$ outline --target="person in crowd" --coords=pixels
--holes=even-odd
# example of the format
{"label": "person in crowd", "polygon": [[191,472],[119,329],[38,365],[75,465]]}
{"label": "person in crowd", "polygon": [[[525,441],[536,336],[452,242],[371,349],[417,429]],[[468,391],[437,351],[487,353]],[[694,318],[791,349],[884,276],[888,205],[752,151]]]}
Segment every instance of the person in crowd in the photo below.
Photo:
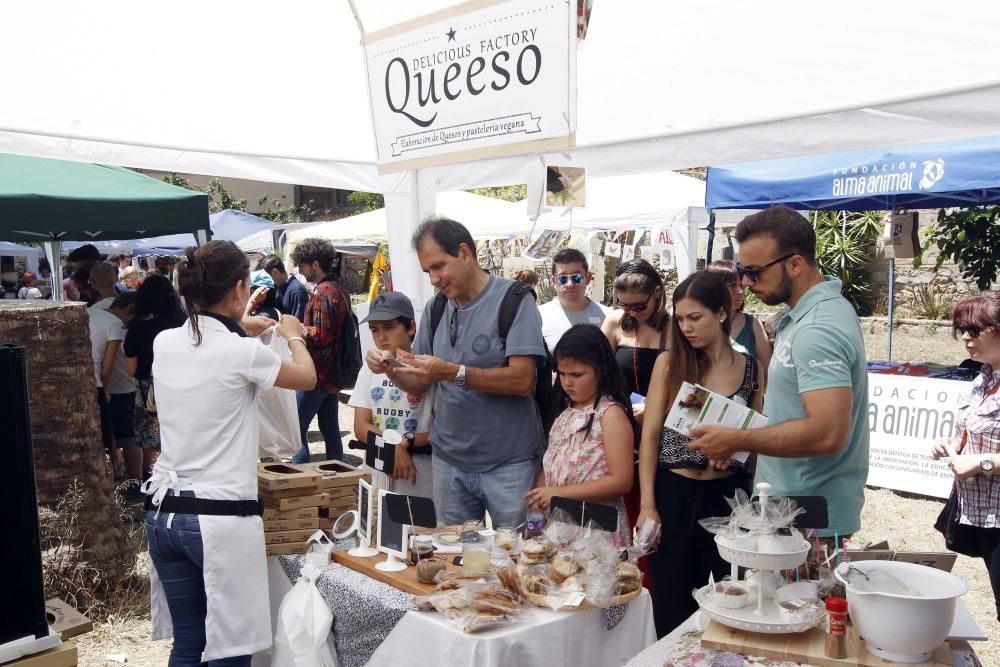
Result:
{"label": "person in crowd", "polygon": [[239,324],[249,297],[249,262],[240,249],[230,241],[211,241],[198,248],[186,248],[179,279],[189,320],[184,327],[163,330],[155,339],[152,367],[163,448],[150,478],[142,487],[147,496],[146,530],[151,560],[157,576],[151,583],[154,637],[173,635],[170,665],[250,665],[251,654],[269,648],[272,642],[263,526],[257,492],[256,465],[259,453],[257,398],[259,391],[274,386],[303,391],[316,385],[315,367],[302,339],[302,325],[292,316],[284,315],[276,331],[288,341],[293,359],[285,360],[247,334]]}
{"label": "person in crowd", "polygon": [[22,287],[17,291],[17,299],[43,299],[42,291],[37,286],[38,283],[36,275],[32,272],[27,271],[22,274]]}
{"label": "person in crowd", "polygon": [[411,243],[432,283],[446,298],[436,329],[432,325],[435,298],[428,302],[418,331],[413,354],[397,351],[397,356],[406,366],[392,368],[379,350],[368,351],[367,362],[373,373],[384,373],[402,390],[420,395],[434,387],[433,418],[429,440],[434,449],[433,464],[434,499],[439,521],[451,525],[482,518],[487,510],[496,526],[517,526],[525,519],[524,495],[535,483],[545,438],[539,410],[533,395],[538,361],[545,353],[538,308],[525,297],[521,300],[506,341],[499,339],[499,306],[514,281],[486,273],[478,263],[475,244],[467,228],[454,220],[434,217],[424,221],[415,232]]}
{"label": "person in crowd", "polygon": [[625,380],[615,361],[609,342],[597,326],[589,324],[575,324],[561,336],[553,352],[558,371],[553,397],[560,412],[550,430],[548,444],[536,485],[525,497],[530,507],[549,511],[552,496],[610,504],[618,507],[618,529],[614,538],[618,546],[629,545],[631,532],[623,498],[633,487],[633,451],[637,441],[638,425],[634,419]]}
{"label": "person in crowd", "polygon": [[772,354],[773,353],[778,326],[783,316],[783,312],[775,312],[766,317],[762,324],[767,337]]}
{"label": "person in crowd", "polygon": [[268,272],[278,290],[279,309],[283,312],[294,315],[299,321],[304,321],[306,307],[309,301],[309,294],[302,282],[289,275],[280,257],[272,254],[261,259],[256,268]]}
{"label": "person in crowd", "polygon": [[[392,492],[433,498],[432,453],[429,438],[431,419],[428,397],[406,392],[397,387],[387,375],[374,373],[365,365],[360,372],[349,403],[354,409],[354,430],[356,438],[362,442],[367,442],[369,432],[382,433],[389,428],[403,435],[403,440],[395,449]],[[367,323],[377,349],[390,358],[396,358],[397,351],[410,352],[416,329],[414,310],[410,299],[400,291],[381,294],[372,302],[368,316],[361,323]]]}
{"label": "person in crowd", "polygon": [[142,449],[142,480],[148,477],[161,447],[160,428],[156,407],[152,370],[154,357],[154,339],[163,331],[181,326],[185,319],[177,294],[171,282],[166,277],[150,275],[137,290],[133,319],[127,325],[123,346],[128,374],[134,378],[136,391],[135,402],[135,430]]}
{"label": "person in crowd", "polygon": [[[630,392],[644,397],[648,395],[653,367],[658,356],[668,349],[669,316],[667,312],[663,280],[654,267],[645,260],[636,259],[623,262],[618,268],[614,283],[615,296],[620,309],[611,312],[604,321],[602,328],[615,352],[616,362],[623,373]],[[639,405],[635,409],[637,419],[642,423],[643,406]]]}
{"label": "person in crowd", "polygon": [[111,391],[116,362],[124,336],[124,330],[120,320],[105,309],[91,307],[88,311],[88,322],[92,359],[97,390],[97,401],[102,443],[111,461],[115,479],[123,479],[125,475],[123,463],[115,451],[114,442],[114,429],[110,404],[112,396]]}
{"label": "person in crowd", "polygon": [[318,417],[319,427],[325,442],[325,458],[342,460],[343,446],[340,432],[337,396],[340,388],[331,382],[329,364],[338,355],[346,317],[350,316],[351,305],[349,294],[340,281],[340,256],[328,240],[309,237],[298,244],[292,254],[292,260],[306,278],[316,286],[307,306],[304,323],[307,346],[316,366],[318,379],[316,386],[298,393],[298,408],[302,449],[293,459],[294,463],[308,462],[310,458],[307,435],[312,420]]}
{"label": "person in crowd", "polygon": [[140,257],[138,260],[138,266],[140,281],[144,280],[150,274],[150,270],[148,261],[147,257]]}
{"label": "person in crowd", "polygon": [[119,274],[119,279],[122,285],[130,292],[134,292],[138,289],[140,282],[138,271],[135,267],[127,266],[122,268]]}
{"label": "person in crowd", "polygon": [[[126,332],[122,317],[118,317],[114,320],[118,327],[113,340],[115,344],[111,378],[103,384],[104,394],[107,399],[114,439],[115,458],[121,452],[129,479],[142,480],[142,452],[136,445],[135,422],[135,382],[128,373],[125,356],[121,351]],[[96,310],[109,312],[115,300],[119,295],[115,289],[116,269],[106,262],[97,262],[89,270],[91,286],[101,298],[89,307],[90,316],[94,317]]]}
{"label": "person in crowd", "polygon": [[265,270],[256,270],[251,275],[251,287],[254,291],[251,297],[248,312],[253,315],[260,315],[271,319],[276,322],[280,320],[280,315],[275,284],[270,275]]}
{"label": "person in crowd", "polygon": [[953,313],[953,334],[959,335],[972,359],[983,364],[980,373],[973,383],[968,400],[960,409],[956,422],[955,437],[943,439],[934,445],[931,454],[934,459],[947,459],[949,467],[955,476],[954,490],[960,512],[959,523],[971,528],[978,540],[979,551],[985,563],[993,590],[996,615],[1000,622],[1000,473],[995,472],[1000,465],[1000,395],[1000,292],[989,291],[960,300]]}
{"label": "person in crowd", "polygon": [[[708,266],[706,270],[719,276],[729,288],[732,301],[731,328],[731,338],[737,350],[745,353],[759,361],[765,373],[762,379],[766,381],[766,370],[769,364],[772,351],[765,332],[762,323],[754,317],[743,312],[745,300],[745,289],[742,284],[742,277],[732,260],[717,260]],[[762,386],[766,383],[762,381]]]}
{"label": "person in crowd", "polygon": [[109,263],[112,263],[117,269],[119,273],[120,278],[122,271],[131,266],[131,262],[132,258],[131,254],[127,253],[123,253],[118,256],[117,263],[111,262],[110,256],[108,259]]}
{"label": "person in crowd", "polygon": [[[63,280],[63,292],[65,300],[83,301],[90,305],[98,300],[97,293],[89,286],[89,268],[102,259],[97,248],[92,244],[86,244],[71,251],[66,258],[66,265],[70,275]],[[79,271],[83,271],[78,278],[76,275]]]}
{"label": "person in crowd", "polygon": [[42,298],[49,299],[52,297],[53,279],[51,267],[47,259],[43,258],[39,262],[38,266],[37,285],[42,294]]}
{"label": "person in crowd", "polygon": [[528,269],[520,269],[515,272],[513,276],[513,280],[523,283],[527,286],[535,293],[539,280],[538,274],[534,270]]}
{"label": "person in crowd", "polygon": [[639,525],[647,518],[662,526],[659,547],[649,560],[654,592],[654,617],[659,638],[669,634],[698,608],[689,591],[705,584],[711,571],[717,580],[728,572],[728,565],[720,557],[712,536],[698,524],[699,519],[730,514],[726,499],[748,484],[746,463],[730,459],[724,469],[713,469],[704,455],[688,448],[691,439],[663,425],[664,421],[684,382],[698,384],[760,412],[762,401],[759,380],[762,375],[761,364],[750,355],[736,351],[731,344],[730,316],[732,310],[731,291],[716,273],[700,272],[689,275],[673,292],[669,353],[658,358],[653,370],[640,449],[639,477],[640,499]]}
{"label": "person in crowd", "polygon": [[727,469],[734,452],[758,453],[755,479],[772,483],[774,495],[822,496],[827,499],[830,525],[819,534],[830,541],[834,534],[847,538],[859,529],[869,462],[868,383],[864,342],[857,314],[841,293],[841,281],[823,276],[816,265],[816,233],[803,215],[781,205],[746,217],[737,227],[743,284],[767,305],[786,304],[787,308],[780,324],[770,365],[764,403],[770,424],[765,428],[742,431],[716,426],[695,427],[690,448],[703,454],[719,469]]}
{"label": "person in crowd", "polygon": [[611,310],[603,305],[589,298],[587,292],[593,280],[585,255],[577,249],[565,248],[556,253],[552,262],[552,279],[557,298],[539,306],[542,322],[543,335],[550,351],[554,349],[560,338],[574,324],[591,324],[600,327]]}

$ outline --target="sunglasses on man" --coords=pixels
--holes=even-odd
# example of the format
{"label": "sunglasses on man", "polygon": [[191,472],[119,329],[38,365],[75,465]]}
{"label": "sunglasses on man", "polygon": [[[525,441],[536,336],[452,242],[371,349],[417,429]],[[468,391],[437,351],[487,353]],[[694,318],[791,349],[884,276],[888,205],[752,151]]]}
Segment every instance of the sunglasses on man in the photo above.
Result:
{"label": "sunglasses on man", "polygon": [[750,282],[755,283],[760,279],[760,275],[767,269],[775,265],[783,262],[796,255],[795,253],[786,255],[759,267],[748,267],[740,263],[736,263],[735,267],[737,271],[741,276],[745,276]]}
{"label": "sunglasses on man", "polygon": [[574,274],[568,275],[558,275],[554,277],[555,283],[559,286],[565,286],[571,283],[574,285],[580,285],[584,283],[586,279],[585,275],[578,273]]}

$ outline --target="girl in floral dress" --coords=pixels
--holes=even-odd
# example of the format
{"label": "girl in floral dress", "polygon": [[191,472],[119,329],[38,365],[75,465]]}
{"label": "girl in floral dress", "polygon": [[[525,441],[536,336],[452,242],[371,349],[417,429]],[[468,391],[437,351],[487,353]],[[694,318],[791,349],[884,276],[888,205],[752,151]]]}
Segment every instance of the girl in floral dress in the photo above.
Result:
{"label": "girl in floral dress", "polygon": [[548,511],[553,496],[613,505],[618,508],[618,529],[615,536],[616,545],[624,546],[629,543],[628,519],[622,497],[632,488],[634,472],[633,458],[637,429],[625,380],[617,365],[609,342],[600,329],[592,325],[574,325],[561,337],[553,353],[557,369],[554,397],[559,414],[550,430],[548,446],[535,488],[525,494],[529,507]]}

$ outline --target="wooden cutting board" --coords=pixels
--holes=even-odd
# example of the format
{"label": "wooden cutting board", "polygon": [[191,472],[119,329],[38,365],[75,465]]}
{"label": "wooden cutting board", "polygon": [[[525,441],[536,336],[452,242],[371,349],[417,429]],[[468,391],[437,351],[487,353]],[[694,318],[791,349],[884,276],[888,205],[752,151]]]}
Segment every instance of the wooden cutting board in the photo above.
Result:
{"label": "wooden cutting board", "polygon": [[[702,636],[702,646],[709,649],[808,664],[817,667],[842,667],[846,665],[869,667],[903,664],[887,661],[872,655],[866,650],[864,641],[860,640],[853,626],[848,627],[847,645],[848,659],[833,659],[825,656],[825,632],[817,627],[806,633],[792,634],[767,634],[755,633],[727,627],[712,620]],[[920,663],[922,667],[943,667],[952,665],[952,653],[946,641],[936,651],[931,661]]]}
{"label": "wooden cutting board", "polygon": [[[345,550],[332,553],[335,562],[349,568],[367,575],[377,580],[411,594],[418,595],[425,595],[433,592],[436,587],[432,584],[423,584],[416,579],[416,567],[408,566],[405,570],[394,572],[386,572],[376,569],[375,565],[386,560],[387,556],[381,553],[374,557],[368,558],[352,556]],[[461,571],[461,569],[442,559],[449,571]]]}

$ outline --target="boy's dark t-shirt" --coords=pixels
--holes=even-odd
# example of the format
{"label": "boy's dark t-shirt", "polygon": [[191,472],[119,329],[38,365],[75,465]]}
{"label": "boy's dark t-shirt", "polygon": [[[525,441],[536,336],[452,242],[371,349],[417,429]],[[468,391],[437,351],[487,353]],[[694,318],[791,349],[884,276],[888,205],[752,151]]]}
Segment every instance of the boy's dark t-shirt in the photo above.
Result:
{"label": "boy's dark t-shirt", "polygon": [[139,320],[134,320],[129,323],[123,345],[123,349],[126,357],[138,357],[138,363],[136,378],[144,380],[150,380],[152,375],[153,351],[153,342],[157,334],[167,329],[175,328],[182,325],[184,320],[178,317],[178,321],[169,322],[150,317]]}

